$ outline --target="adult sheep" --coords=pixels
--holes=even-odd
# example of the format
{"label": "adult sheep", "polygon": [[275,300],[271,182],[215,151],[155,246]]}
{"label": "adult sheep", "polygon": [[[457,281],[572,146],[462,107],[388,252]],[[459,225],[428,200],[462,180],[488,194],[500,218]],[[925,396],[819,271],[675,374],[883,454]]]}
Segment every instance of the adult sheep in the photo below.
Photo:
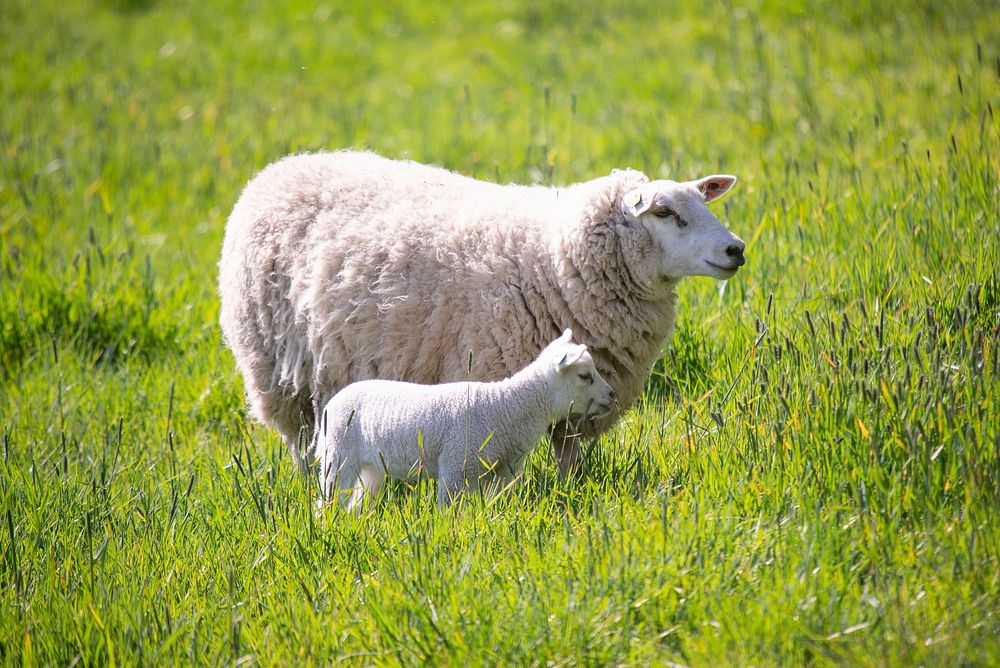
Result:
{"label": "adult sheep", "polygon": [[246,187],[228,220],[220,263],[221,326],[244,379],[253,416],[277,428],[297,462],[313,434],[315,417],[338,390],[354,381],[379,378],[427,384],[462,380],[499,381],[527,365],[562,331],[571,327],[619,398],[617,409],[574,435],[558,424],[551,435],[561,473],[565,475],[580,459],[579,439],[604,432],[637,397],[675,322],[675,287],[681,278],[698,274],[728,280],[744,263],[744,244],[705,207],[733,187],[735,176],[717,175],[687,182],[651,181],[639,171],[623,170],[589,181],[561,188],[492,184],[414,162],[390,160],[364,151],[291,155],[263,169]]}

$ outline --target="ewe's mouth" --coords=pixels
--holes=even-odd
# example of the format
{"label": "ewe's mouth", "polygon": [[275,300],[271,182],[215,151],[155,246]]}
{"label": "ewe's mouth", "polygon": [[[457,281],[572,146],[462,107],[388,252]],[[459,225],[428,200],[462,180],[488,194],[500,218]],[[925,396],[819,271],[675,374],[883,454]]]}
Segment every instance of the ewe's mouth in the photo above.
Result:
{"label": "ewe's mouth", "polygon": [[742,263],[735,262],[727,266],[717,264],[706,260],[706,264],[719,272],[730,276],[735,274],[738,270]]}

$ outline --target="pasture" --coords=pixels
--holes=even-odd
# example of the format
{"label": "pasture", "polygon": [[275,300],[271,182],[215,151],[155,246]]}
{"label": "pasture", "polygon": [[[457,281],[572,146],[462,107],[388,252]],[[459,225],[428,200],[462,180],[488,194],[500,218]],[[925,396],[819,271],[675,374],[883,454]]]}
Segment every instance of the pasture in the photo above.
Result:
{"label": "pasture", "polygon": [[[0,15],[0,658],[5,664],[518,665],[991,665],[1000,659],[1000,10],[996,2],[827,2],[820,11],[795,0],[680,2],[304,2],[4,1]],[[678,325],[639,402],[612,432],[589,446],[583,476],[560,482],[549,448],[539,448],[512,494],[441,513],[430,485],[394,485],[363,516],[313,515],[318,480],[298,474],[276,433],[248,419],[240,379],[219,331],[216,268],[226,218],[247,178],[287,152],[364,147],[500,182],[572,183],[628,166],[678,181],[719,172],[739,175],[737,188],[712,210],[746,241],[748,263],[732,280],[688,279],[678,289]]]}

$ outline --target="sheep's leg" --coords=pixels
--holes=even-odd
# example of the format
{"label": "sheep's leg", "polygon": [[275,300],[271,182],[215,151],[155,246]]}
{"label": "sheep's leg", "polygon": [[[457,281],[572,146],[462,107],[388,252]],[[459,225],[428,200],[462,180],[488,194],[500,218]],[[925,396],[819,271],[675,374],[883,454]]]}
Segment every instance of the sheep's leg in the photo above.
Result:
{"label": "sheep's leg", "polygon": [[495,463],[492,468],[482,473],[479,477],[479,487],[485,499],[491,499],[497,496],[509,488],[520,473],[521,468],[520,463],[513,464],[509,462],[500,461]]}
{"label": "sheep's leg", "polygon": [[488,500],[496,497],[508,487],[513,478],[509,476],[494,472],[492,472],[480,478],[480,487],[484,498]]}
{"label": "sheep's leg", "polygon": [[288,412],[284,420],[278,417],[274,418],[274,422],[288,449],[293,461],[302,473],[308,474],[314,461],[315,440],[318,436],[314,421],[312,407],[305,408],[303,403],[300,410]]}
{"label": "sheep's leg", "polygon": [[553,448],[553,452],[559,467],[560,477],[564,479],[570,478],[579,472],[582,459],[582,449],[579,443],[579,437],[567,420],[561,420],[550,429],[550,438]]}
{"label": "sheep's leg", "polygon": [[503,463],[498,471],[498,486],[497,493],[512,487],[516,479],[521,476],[523,469],[523,460],[514,464],[507,463]]}

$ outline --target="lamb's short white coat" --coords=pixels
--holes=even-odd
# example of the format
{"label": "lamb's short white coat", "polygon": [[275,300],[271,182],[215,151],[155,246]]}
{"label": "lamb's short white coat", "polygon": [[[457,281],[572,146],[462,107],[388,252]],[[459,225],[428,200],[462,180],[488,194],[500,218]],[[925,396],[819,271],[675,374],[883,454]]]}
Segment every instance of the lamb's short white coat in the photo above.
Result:
{"label": "lamb's short white coat", "polygon": [[[730,278],[743,263],[743,244],[705,206],[731,188],[736,177],[717,175],[688,182],[650,181],[640,172],[626,170],[568,187],[496,185],[412,162],[390,160],[362,151],[292,155],[266,168],[247,185],[228,220],[220,264],[221,326],[242,374],[253,415],[279,429],[295,458],[312,437],[320,409],[340,389],[357,380],[380,378],[430,384],[463,380],[499,380],[527,365],[563,328],[572,328],[620,399],[613,413],[586,426],[585,437],[603,432],[637,397],[675,322],[675,286],[684,275]],[[559,423],[552,438],[563,473],[577,461],[581,449]]]}
{"label": "lamb's short white coat", "polygon": [[405,480],[419,474],[438,480],[438,503],[446,505],[469,488],[495,490],[508,485],[521,470],[524,459],[552,422],[575,413],[582,420],[609,412],[615,399],[611,387],[601,378],[586,347],[571,342],[572,330],[568,330],[545,348],[536,360],[506,380],[491,382],[459,382],[436,385],[421,385],[396,381],[370,380],[351,384],[334,396],[323,410],[315,447],[320,466],[323,502],[336,500],[355,509],[366,495],[377,494],[386,476]]}

